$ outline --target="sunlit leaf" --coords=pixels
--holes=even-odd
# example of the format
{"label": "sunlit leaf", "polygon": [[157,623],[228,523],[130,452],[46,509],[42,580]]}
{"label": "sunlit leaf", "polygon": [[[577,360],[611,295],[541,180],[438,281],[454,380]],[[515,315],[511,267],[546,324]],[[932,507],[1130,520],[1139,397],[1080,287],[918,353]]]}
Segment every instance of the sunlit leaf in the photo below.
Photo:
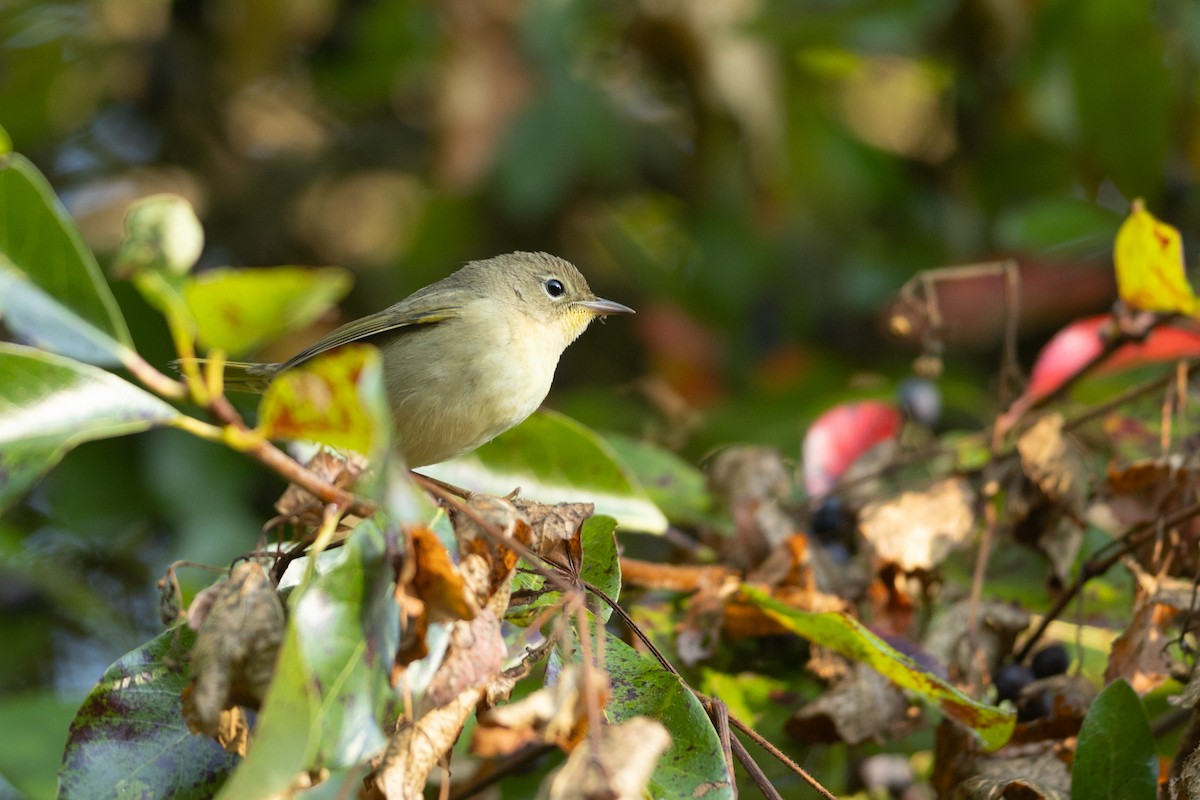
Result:
{"label": "sunlit leaf", "polygon": [[259,269],[219,269],[206,271],[188,281],[183,288],[184,298],[197,323],[201,344],[210,349],[220,349],[231,355],[240,355],[289,332],[309,325],[345,295],[351,284],[350,273],[338,268],[311,269],[280,267]]}
{"label": "sunlit leaf", "polygon": [[1153,800],[1156,795],[1158,767],[1154,738],[1141,700],[1126,681],[1119,679],[1109,684],[1099,695],[1089,710],[1080,729],[1072,772],[1072,797],[1076,800]]}
{"label": "sunlit leaf", "polygon": [[974,731],[987,748],[996,749],[1007,741],[1015,725],[1015,719],[1012,713],[975,701],[942,679],[925,670],[910,658],[900,653],[847,614],[835,612],[807,612],[796,609],[774,599],[761,589],[743,584],[741,593],[783,626],[815,643],[872,667],[900,687],[911,691],[938,707],[948,716]]}
{"label": "sunlit leaf", "polygon": [[104,370],[36,349],[0,342],[0,509],[9,504],[75,446],[86,441],[138,432],[166,422],[180,414],[174,408],[134,385]]}
{"label": "sunlit leaf", "polygon": [[622,528],[655,533],[662,533],[668,525],[665,516],[623,468],[609,447],[594,433],[573,420],[556,413],[542,411],[467,456],[421,469],[427,474],[469,490],[503,496],[519,486],[522,496],[542,502],[590,502],[595,504],[596,513],[614,517]]}
{"label": "sunlit leaf", "polygon": [[9,328],[29,343],[92,363],[116,364],[131,345],[129,332],[95,259],[69,215],[39,171],[23,156],[13,155],[0,162],[0,314]]}
{"label": "sunlit leaf", "polygon": [[384,397],[381,362],[378,350],[368,345],[352,345],[343,347],[276,376],[268,386],[259,408],[259,431],[269,438],[310,440],[372,456],[386,447],[390,431],[390,417]]}
{"label": "sunlit leaf", "polygon": [[180,697],[188,679],[186,654],[194,641],[194,634],[185,625],[165,632],[120,659],[107,670],[81,706],[71,726],[60,774],[59,798],[89,800],[99,797],[136,797],[209,798],[238,760],[210,738],[191,734],[184,721]]}
{"label": "sunlit leaf", "polygon": [[1180,234],[1175,228],[1158,220],[1146,210],[1141,200],[1135,200],[1129,216],[1118,230],[1114,251],[1114,257],[1119,297],[1126,305],[1139,310],[1190,315],[1197,312],[1198,302],[1186,276]]}

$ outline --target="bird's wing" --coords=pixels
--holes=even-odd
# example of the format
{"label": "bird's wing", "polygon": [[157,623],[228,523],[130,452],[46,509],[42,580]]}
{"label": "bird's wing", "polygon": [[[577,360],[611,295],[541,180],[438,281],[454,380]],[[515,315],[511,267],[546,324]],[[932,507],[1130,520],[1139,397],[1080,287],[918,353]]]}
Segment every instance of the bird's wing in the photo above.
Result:
{"label": "bird's wing", "polygon": [[447,306],[417,310],[405,309],[403,303],[348,323],[336,329],[315,344],[293,356],[276,370],[276,374],[296,366],[316,356],[352,342],[363,341],[379,334],[403,328],[421,325],[430,325],[460,316],[461,306]]}

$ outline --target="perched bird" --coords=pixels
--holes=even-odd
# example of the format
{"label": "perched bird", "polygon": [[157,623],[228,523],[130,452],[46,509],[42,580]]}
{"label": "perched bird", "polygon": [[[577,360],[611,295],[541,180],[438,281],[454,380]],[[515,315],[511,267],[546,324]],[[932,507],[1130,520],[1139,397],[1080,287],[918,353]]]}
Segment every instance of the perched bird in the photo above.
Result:
{"label": "perched bird", "polygon": [[230,363],[226,371],[227,388],[261,392],[274,377],[321,354],[350,343],[365,342],[378,346],[398,444],[410,468],[432,464],[469,452],[526,419],[542,403],[549,390],[561,354],[597,317],[635,312],[624,305],[594,296],[582,274],[570,262],[546,253],[516,252],[470,263],[449,276],[418,291],[390,307],[337,328],[320,341],[281,364]]}

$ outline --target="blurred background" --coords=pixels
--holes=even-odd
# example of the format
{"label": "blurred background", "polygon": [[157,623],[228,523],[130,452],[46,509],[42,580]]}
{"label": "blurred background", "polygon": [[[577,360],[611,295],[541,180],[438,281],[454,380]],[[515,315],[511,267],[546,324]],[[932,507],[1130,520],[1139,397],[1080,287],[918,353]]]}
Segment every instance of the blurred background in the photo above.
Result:
{"label": "blurred background", "polygon": [[[665,444],[696,464],[720,445],[745,441],[775,446],[794,459],[807,424],[835,401],[892,394],[921,351],[917,340],[890,337],[886,323],[899,289],[920,270],[1011,257],[1020,265],[1022,363],[1059,325],[1112,303],[1110,241],[1134,196],[1189,237],[1199,230],[1200,5],[1184,0],[1132,3],[1127,0],[829,0],[801,3],[772,0],[260,0],[5,0],[0,5],[0,125],[50,179],[104,265],[120,241],[123,212],[138,197],[170,190],[191,199],[207,228],[204,266],[341,265],[354,271],[357,283],[338,316],[260,356],[284,357],[338,323],[385,306],[470,260],[516,249],[551,251],[578,264],[598,294],[636,307],[638,316],[597,326],[567,352],[548,404],[599,430],[618,430]],[[281,486],[248,461],[175,432],[155,433],[79,447],[0,526],[0,725],[0,767],[0,798],[38,792],[28,760],[57,761],[67,720],[105,665],[158,630],[153,581],[178,557],[222,565],[247,548]],[[979,428],[1002,407],[997,377],[1004,311],[999,280],[946,285],[946,366],[939,379],[950,425]],[[127,285],[115,285],[141,352],[161,366],[171,357],[164,326]]]}

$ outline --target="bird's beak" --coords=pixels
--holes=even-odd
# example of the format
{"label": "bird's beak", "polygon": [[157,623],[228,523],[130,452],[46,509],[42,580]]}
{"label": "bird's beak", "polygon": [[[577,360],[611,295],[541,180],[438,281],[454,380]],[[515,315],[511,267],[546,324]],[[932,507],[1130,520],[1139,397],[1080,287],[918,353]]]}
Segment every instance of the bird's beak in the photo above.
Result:
{"label": "bird's beak", "polygon": [[578,302],[576,305],[587,309],[599,316],[605,316],[615,314],[635,314],[634,310],[622,304],[612,301],[600,298]]}

